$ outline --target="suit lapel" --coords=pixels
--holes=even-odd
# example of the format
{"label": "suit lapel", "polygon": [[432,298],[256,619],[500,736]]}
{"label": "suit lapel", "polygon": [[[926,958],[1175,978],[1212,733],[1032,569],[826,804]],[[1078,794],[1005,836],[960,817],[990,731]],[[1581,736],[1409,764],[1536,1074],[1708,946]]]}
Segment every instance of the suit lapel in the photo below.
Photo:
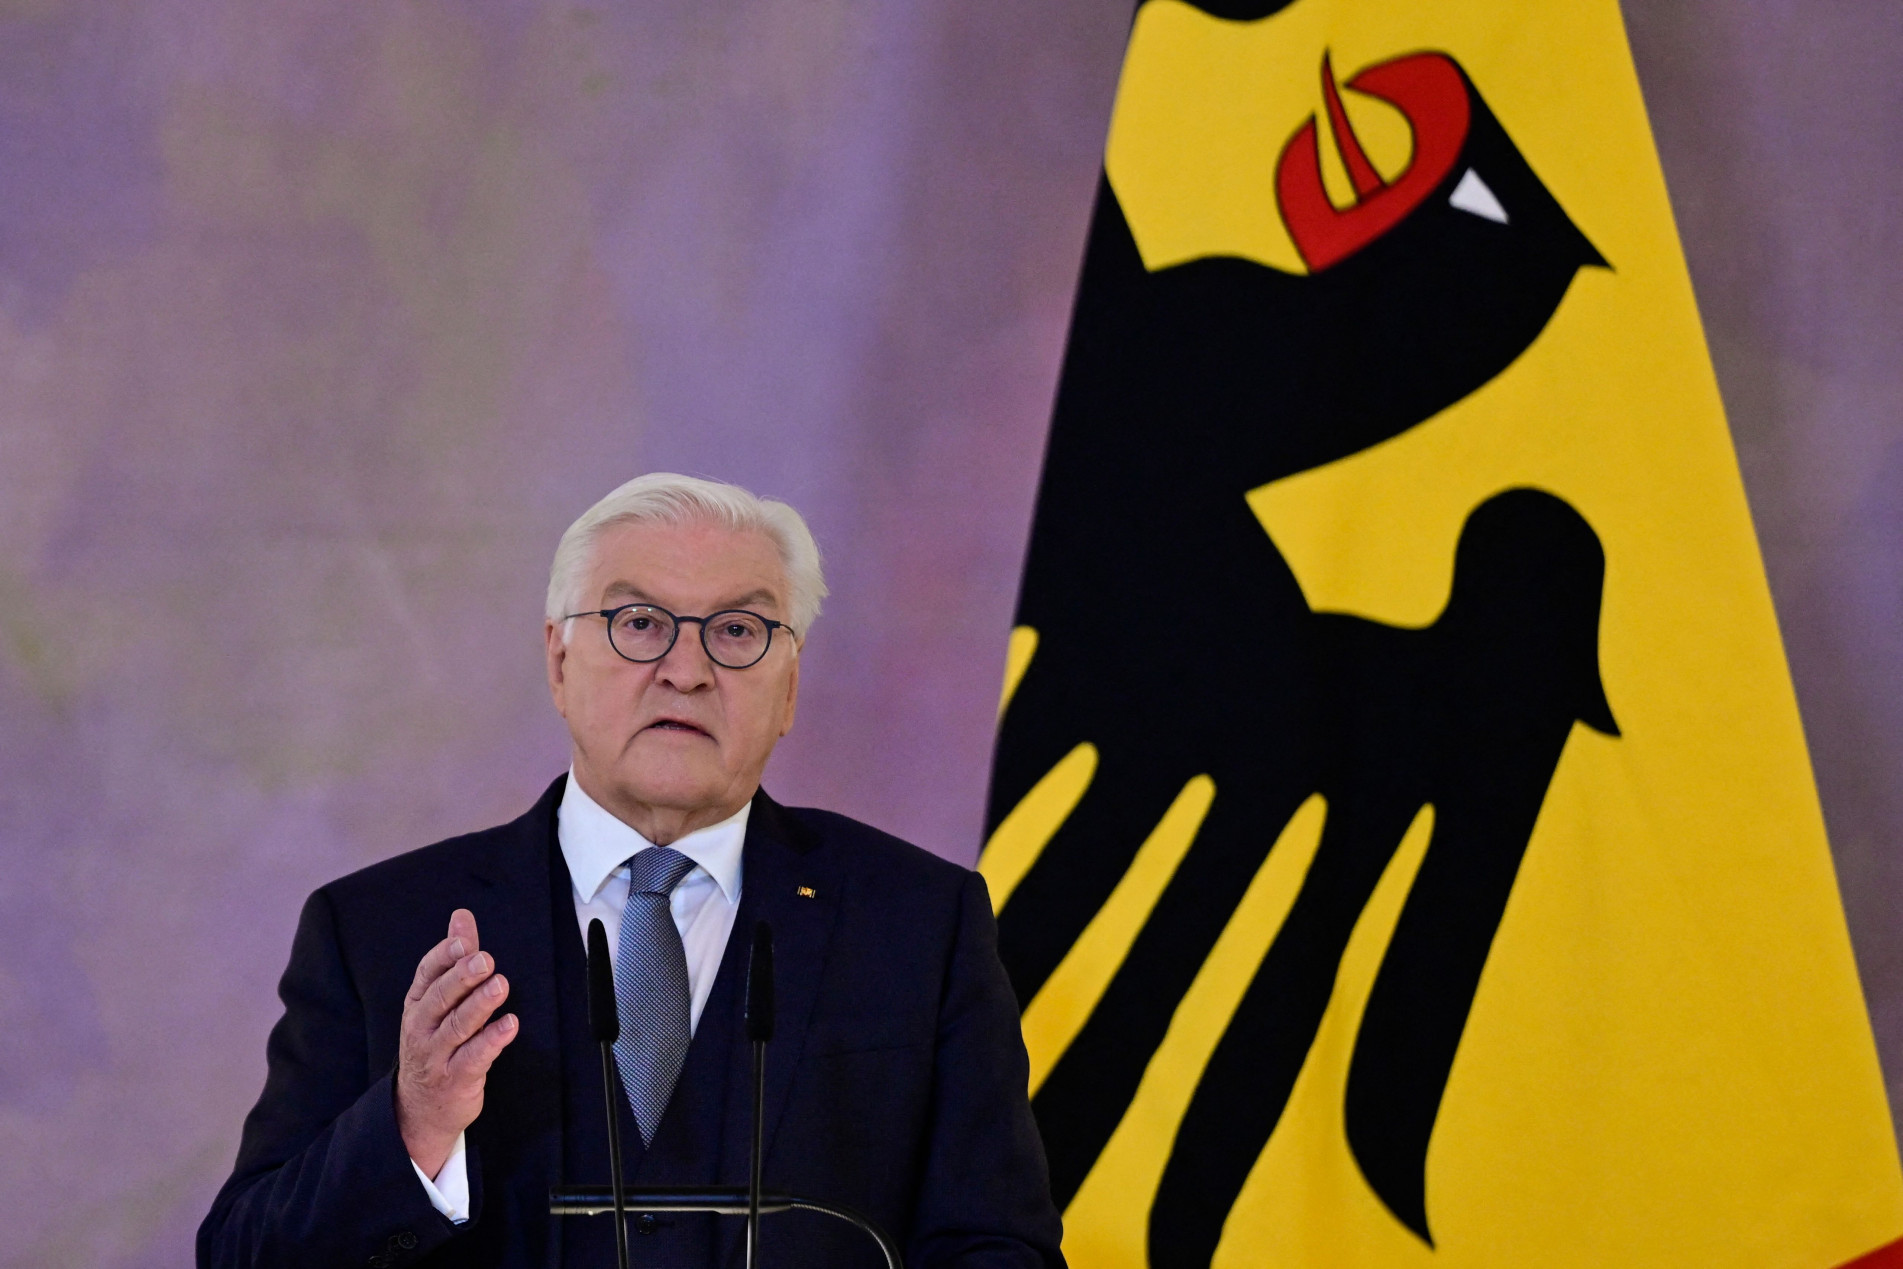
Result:
{"label": "suit lapel", "polygon": [[567,777],[558,778],[530,812],[494,835],[488,849],[470,862],[475,894],[471,907],[477,919],[479,939],[511,986],[506,1009],[516,1014],[522,1030],[491,1069],[483,1113],[470,1128],[485,1175],[491,1182],[514,1182],[508,1194],[488,1193],[483,1202],[520,1202],[519,1218],[528,1229],[541,1229],[549,1269],[559,1263],[560,1241],[548,1226],[546,1190],[560,1176],[563,1156],[562,1077],[549,855],[555,844],[557,810]]}
{"label": "suit lapel", "polygon": [[[831,855],[814,835],[762,791],[755,796],[743,852],[743,901],[731,940],[743,979],[755,921],[769,922],[773,932],[775,1009],[775,1034],[767,1049],[764,1113],[766,1158],[771,1159],[776,1130],[787,1105],[825,965],[842,884]],[[735,1026],[720,1175],[745,1183],[750,1146],[752,1097],[750,1048],[742,1025]],[[734,1261],[741,1245],[745,1222],[731,1217],[721,1222],[718,1263]],[[770,1166],[764,1178],[769,1189],[776,1187]]]}

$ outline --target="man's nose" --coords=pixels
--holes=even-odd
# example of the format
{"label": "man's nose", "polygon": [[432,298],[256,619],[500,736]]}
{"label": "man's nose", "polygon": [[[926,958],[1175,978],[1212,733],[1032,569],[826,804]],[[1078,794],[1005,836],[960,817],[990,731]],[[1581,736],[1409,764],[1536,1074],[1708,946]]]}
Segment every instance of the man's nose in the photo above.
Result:
{"label": "man's nose", "polygon": [[682,622],[678,628],[675,640],[672,646],[656,665],[656,678],[685,693],[712,683],[714,666],[703,645],[698,624]]}

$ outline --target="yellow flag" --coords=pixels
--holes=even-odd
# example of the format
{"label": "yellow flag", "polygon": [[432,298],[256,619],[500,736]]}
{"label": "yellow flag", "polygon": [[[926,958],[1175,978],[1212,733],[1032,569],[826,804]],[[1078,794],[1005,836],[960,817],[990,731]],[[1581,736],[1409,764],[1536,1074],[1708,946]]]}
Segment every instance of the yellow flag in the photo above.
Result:
{"label": "yellow flag", "polygon": [[1148,0],[1133,23],[1049,446],[1010,659],[984,857],[1032,1062],[1032,1093],[1075,1266],[1766,1266],[1903,1265],[1903,1177],[1769,594],[1616,0],[1542,4],[1471,0]]}

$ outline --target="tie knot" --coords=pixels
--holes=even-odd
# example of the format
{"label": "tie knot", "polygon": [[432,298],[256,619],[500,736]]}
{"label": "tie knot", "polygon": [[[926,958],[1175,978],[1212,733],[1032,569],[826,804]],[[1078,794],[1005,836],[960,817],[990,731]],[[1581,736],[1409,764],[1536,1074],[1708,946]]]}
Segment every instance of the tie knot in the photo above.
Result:
{"label": "tie knot", "polygon": [[630,875],[630,893],[651,893],[667,895],[695,865],[693,860],[670,848],[656,846],[640,851],[629,859]]}

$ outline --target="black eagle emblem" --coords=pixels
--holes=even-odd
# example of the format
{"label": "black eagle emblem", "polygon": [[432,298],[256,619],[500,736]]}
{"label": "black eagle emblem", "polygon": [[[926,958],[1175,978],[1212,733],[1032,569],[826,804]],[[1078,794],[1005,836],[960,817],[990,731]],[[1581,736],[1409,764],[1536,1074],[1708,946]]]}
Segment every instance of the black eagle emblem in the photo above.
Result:
{"label": "black eagle emblem", "polygon": [[1563,745],[1575,721],[1616,736],[1596,653],[1605,556],[1593,528],[1563,499],[1531,487],[1501,492],[1473,510],[1459,537],[1450,602],[1433,626],[1416,630],[1314,611],[1243,497],[1251,488],[1352,455],[1424,422],[1497,376],[1536,340],[1580,269],[1605,263],[1535,174],[1453,57],[1418,51],[1363,70],[1345,86],[1396,104],[1415,131],[1409,170],[1388,182],[1359,153],[1326,62],[1322,73],[1334,137],[1357,189],[1355,206],[1337,210],[1320,187],[1315,120],[1291,137],[1276,173],[1280,211],[1311,272],[1291,275],[1241,258],[1207,258],[1153,271],[1145,267],[1113,188],[1101,185],[1050,435],[1016,620],[1038,632],[1037,651],[1002,720],[987,820],[992,830],[1066,754],[1087,741],[1101,754],[1092,784],[1000,911],[1001,950],[1022,1007],[1029,1004],[1123,875],[1139,845],[1189,778],[1207,772],[1217,788],[1208,816],[1103,997],[1034,1097],[1059,1205],[1068,1205],[1125,1113],[1178,1005],[1284,824],[1313,793],[1326,798],[1327,825],[1296,900],[1199,1080],[1151,1210],[1150,1264],[1206,1267],[1243,1182],[1280,1119],[1328,1002],[1347,939],[1410,822],[1432,804],[1433,835],[1383,960],[1356,1041],[1344,1105],[1347,1140],[1368,1184],[1400,1222],[1432,1244],[1423,1195],[1426,1151],[1474,993]]}

